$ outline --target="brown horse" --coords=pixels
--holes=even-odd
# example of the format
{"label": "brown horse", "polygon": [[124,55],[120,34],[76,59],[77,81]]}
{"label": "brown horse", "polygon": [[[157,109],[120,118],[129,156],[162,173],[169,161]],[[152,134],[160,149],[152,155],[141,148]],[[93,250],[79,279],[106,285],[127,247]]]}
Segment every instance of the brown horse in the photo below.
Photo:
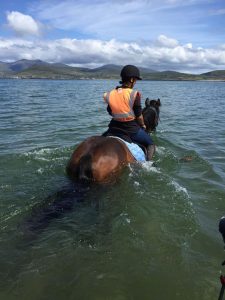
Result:
{"label": "brown horse", "polygon": [[[92,181],[100,183],[108,182],[115,178],[122,168],[130,163],[136,162],[136,160],[124,142],[119,139],[111,137],[99,136],[94,136],[88,138],[80,144],[77,148],[73,153],[68,163],[67,168],[66,167],[68,176],[76,181]],[[149,125],[152,121],[152,114],[146,112],[144,115],[144,119],[146,127],[146,131],[149,132],[150,130]],[[149,105],[154,102],[155,107],[157,111],[157,122],[159,117],[159,108],[161,104],[160,99],[156,100],[150,100]],[[155,151],[155,147],[153,144],[150,150],[153,156]],[[154,121],[156,117],[154,114]],[[148,106],[146,103],[146,107]]]}
{"label": "brown horse", "polygon": [[78,181],[92,181],[100,183],[109,182],[116,177],[123,167],[127,165],[136,161],[124,142],[116,138],[111,137],[97,136],[93,136],[88,138],[79,145],[73,153],[71,157],[67,166],[67,173],[69,177]]}

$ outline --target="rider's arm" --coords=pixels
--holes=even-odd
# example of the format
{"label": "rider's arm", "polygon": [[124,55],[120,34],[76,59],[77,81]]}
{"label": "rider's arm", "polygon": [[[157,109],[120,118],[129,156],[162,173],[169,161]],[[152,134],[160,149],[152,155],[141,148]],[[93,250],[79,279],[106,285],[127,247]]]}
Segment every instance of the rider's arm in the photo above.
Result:
{"label": "rider's arm", "polygon": [[107,107],[107,112],[111,115],[112,115],[112,111],[109,105]]}
{"label": "rider's arm", "polygon": [[144,120],[142,115],[138,116],[140,117],[136,117],[136,120],[137,122],[140,126],[141,127],[144,129],[146,129],[146,127],[144,123]]}
{"label": "rider's arm", "polygon": [[[106,104],[108,103],[107,98],[108,93],[105,92],[103,95],[103,98]],[[107,112],[111,115],[112,115],[112,111],[109,105],[107,105]]]}
{"label": "rider's arm", "polygon": [[141,100],[141,96],[140,92],[137,92],[137,93],[134,103],[133,107],[134,115],[135,113],[137,123],[143,128],[145,129],[146,127],[144,123],[144,121],[142,113]]}

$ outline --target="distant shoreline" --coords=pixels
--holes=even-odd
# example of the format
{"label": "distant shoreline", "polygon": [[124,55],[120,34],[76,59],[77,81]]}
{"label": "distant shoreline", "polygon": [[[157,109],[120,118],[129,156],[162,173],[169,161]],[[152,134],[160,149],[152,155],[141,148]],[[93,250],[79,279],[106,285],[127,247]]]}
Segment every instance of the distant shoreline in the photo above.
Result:
{"label": "distant shoreline", "polygon": [[[0,80],[60,80],[58,81],[65,80],[71,80],[71,81],[75,80],[79,81],[90,80],[90,81],[97,80],[109,80],[118,81],[119,79],[120,78],[115,79],[117,78],[52,78],[48,78],[38,77],[34,78],[26,77],[28,78],[17,77],[19,78],[11,77],[0,77]],[[144,79],[141,81],[166,81],[170,82],[174,81],[185,82],[225,82],[225,79]]]}
{"label": "distant shoreline", "polygon": [[[66,80],[115,80],[119,81],[120,77],[119,76],[122,66],[109,64],[94,69],[79,67],[74,67],[60,63],[49,63],[39,60],[29,60],[24,59],[10,63],[0,62],[0,79],[33,79]],[[150,81],[218,81],[225,82],[225,70],[216,70],[200,74],[196,74],[182,73],[180,72],[167,70],[163,71],[159,71],[152,69],[143,67],[139,67],[141,75],[145,80]]]}

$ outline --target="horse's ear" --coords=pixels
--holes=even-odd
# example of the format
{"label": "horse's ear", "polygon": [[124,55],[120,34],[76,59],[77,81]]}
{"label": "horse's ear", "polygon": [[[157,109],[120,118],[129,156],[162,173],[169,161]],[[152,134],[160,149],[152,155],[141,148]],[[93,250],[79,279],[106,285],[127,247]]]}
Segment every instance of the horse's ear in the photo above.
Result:
{"label": "horse's ear", "polygon": [[159,97],[157,100],[157,105],[160,106],[161,106],[161,102]]}
{"label": "horse's ear", "polygon": [[145,104],[146,107],[150,105],[150,101],[148,97],[147,99],[146,97]]}

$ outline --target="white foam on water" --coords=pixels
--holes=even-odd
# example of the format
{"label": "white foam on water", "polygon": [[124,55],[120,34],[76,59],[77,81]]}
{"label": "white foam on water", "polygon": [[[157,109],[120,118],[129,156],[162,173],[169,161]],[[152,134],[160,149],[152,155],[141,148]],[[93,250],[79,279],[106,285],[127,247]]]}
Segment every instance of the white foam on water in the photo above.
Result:
{"label": "white foam on water", "polygon": [[37,171],[37,173],[42,174],[44,173],[44,169],[43,168],[39,168]]}
{"label": "white foam on water", "polygon": [[30,159],[29,160],[27,162],[28,163],[32,162],[30,160],[31,159],[35,159],[35,160],[48,162],[53,160],[50,156],[50,154],[54,152],[56,149],[43,148],[43,149],[31,151],[28,151],[22,155]]}
{"label": "white foam on water", "polygon": [[[68,157],[62,154],[63,150],[58,148],[44,148],[37,150],[29,151],[23,154],[22,155],[31,159],[33,159],[39,161],[47,162],[54,161],[64,161],[69,158]],[[28,160],[27,163],[30,163],[30,160]]]}
{"label": "white foam on water", "polygon": [[157,133],[166,133],[171,132],[169,129],[157,129]]}
{"label": "white foam on water", "polygon": [[156,149],[156,153],[160,155],[164,155],[166,151],[166,148],[161,146],[157,146]]}
{"label": "white foam on water", "polygon": [[5,222],[18,215],[21,214],[22,210],[20,209],[15,209],[15,210],[9,213],[8,215],[4,216],[1,217],[1,221],[4,222]]}
{"label": "white foam on water", "polygon": [[50,159],[47,159],[43,157],[34,157],[38,160],[43,161],[50,161]]}
{"label": "white foam on water", "polygon": [[224,157],[225,156],[215,156],[212,158],[217,159],[222,159],[223,161]]}
{"label": "white foam on water", "polygon": [[154,162],[152,161],[147,161],[142,163],[141,164],[142,168],[148,172],[159,173],[161,173],[159,169],[158,169],[154,166]]}
{"label": "white foam on water", "polygon": [[9,190],[13,187],[11,185],[5,184],[4,186],[4,184],[0,186],[0,189],[5,190]]}
{"label": "white foam on water", "polygon": [[42,156],[46,154],[50,154],[58,149],[56,148],[44,148],[37,150],[29,151],[23,154],[26,156],[34,155],[37,156]]}
{"label": "white foam on water", "polygon": [[173,180],[172,181],[170,184],[175,187],[176,192],[180,193],[181,192],[185,194],[189,197],[189,196],[188,192],[186,188],[181,186],[180,184]]}
{"label": "white foam on water", "polygon": [[123,220],[124,221],[129,224],[131,223],[131,219],[129,217],[127,213],[122,213],[119,215]]}

